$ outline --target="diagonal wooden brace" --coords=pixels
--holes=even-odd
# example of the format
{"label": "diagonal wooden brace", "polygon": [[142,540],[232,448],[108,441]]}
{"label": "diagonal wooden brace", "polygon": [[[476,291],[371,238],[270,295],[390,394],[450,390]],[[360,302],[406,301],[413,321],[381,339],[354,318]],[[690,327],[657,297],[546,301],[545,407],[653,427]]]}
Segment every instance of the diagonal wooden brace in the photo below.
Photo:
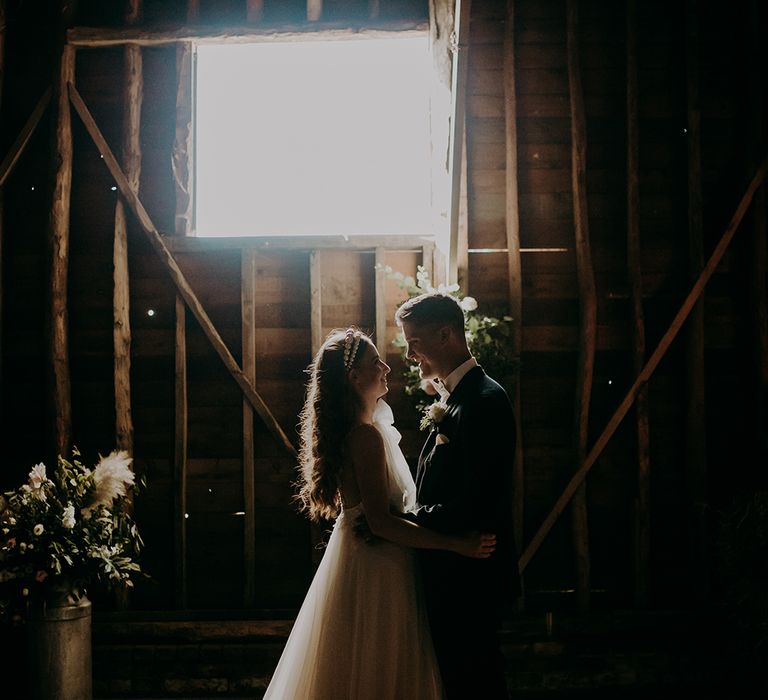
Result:
{"label": "diagonal wooden brace", "polygon": [[3,186],[13,170],[40,121],[50,101],[53,89],[49,86],[40,98],[36,106],[17,137],[6,156],[0,164],[0,187]]}
{"label": "diagonal wooden brace", "polygon": [[768,166],[768,158],[761,164],[748,187],[722,237],[672,322],[653,353],[637,377],[618,408],[580,467],[568,484],[550,513],[534,536],[519,560],[519,569],[522,573],[577,490],[629,410],[642,386],[648,381],[663,357],[701,295],[706,285],[717,267],[750,205],[754,195],[765,179]]}
{"label": "diagonal wooden brace", "polygon": [[90,112],[73,84],[69,83],[69,94],[71,102],[102,156],[122,196],[134,214],[139,224],[170,275],[180,295],[192,312],[217,353],[243,392],[246,398],[276,438],[292,456],[296,456],[295,448],[263,400],[254,388],[220,336],[174,258],[166,246],[135,191],[130,186],[127,179]]}

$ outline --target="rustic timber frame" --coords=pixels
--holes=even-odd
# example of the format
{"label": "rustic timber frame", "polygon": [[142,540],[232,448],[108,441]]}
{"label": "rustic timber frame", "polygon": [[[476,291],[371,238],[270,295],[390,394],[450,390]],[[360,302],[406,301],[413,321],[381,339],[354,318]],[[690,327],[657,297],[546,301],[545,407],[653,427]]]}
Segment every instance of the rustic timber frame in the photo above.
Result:
{"label": "rustic timber frame", "polygon": [[[71,128],[68,115],[71,101],[110,170],[122,197],[115,209],[115,375],[117,414],[128,420],[116,430],[121,445],[131,446],[130,405],[130,328],[126,325],[124,249],[124,208],[127,204],[179,290],[176,305],[176,386],[175,517],[178,571],[176,591],[178,606],[186,607],[185,577],[186,385],[186,307],[191,311],[243,393],[245,493],[253,493],[252,442],[246,436],[253,425],[252,412],[257,412],[289,454],[294,447],[256,390],[253,376],[255,332],[253,320],[254,289],[248,283],[260,246],[311,250],[312,321],[311,332],[313,352],[323,337],[321,270],[326,250],[352,247],[372,252],[377,262],[385,261],[388,250],[414,250],[414,241],[380,241],[302,240],[223,243],[242,250],[242,364],[236,362],[174,258],[174,254],[206,245],[200,240],[162,237],[137,195],[141,153],[136,147],[137,113],[127,113],[122,169],[74,85],[74,48],[126,45],[126,68],[134,77],[127,79],[127,105],[140,102],[140,47],[173,43],[179,47],[179,105],[186,102],[183,92],[188,81],[186,52],[190,41],[254,41],[269,35],[252,27],[217,30],[192,27],[170,32],[150,32],[136,28],[115,30],[71,29],[62,56],[60,79],[53,91],[58,133],[57,209],[52,212],[52,234],[58,262],[52,280],[53,318],[64,320],[54,326],[52,357],[56,370],[57,444],[61,451],[68,449],[69,426],[66,311],[61,302],[66,296],[67,197],[71,186]],[[580,372],[583,382],[576,411],[575,471],[573,477],[523,552],[519,567],[524,570],[568,503],[579,503],[586,476],[630,409],[636,407],[639,490],[636,517],[636,591],[638,603],[647,597],[649,536],[647,383],[689,315],[696,316],[702,294],[754,198],[763,197],[766,163],[760,164],[710,259],[704,264],[697,182],[696,85],[696,56],[689,54],[689,124],[693,133],[689,143],[689,191],[692,288],[652,355],[644,363],[645,343],[639,262],[637,168],[637,100],[633,83],[633,42],[628,40],[627,143],[627,233],[634,332],[632,385],[591,449],[587,446],[585,425],[591,392],[589,347],[594,338],[589,261],[584,162],[583,114],[579,114],[579,57],[571,41],[577,27],[577,1],[569,2],[569,84],[571,92],[573,187],[578,254],[582,333]],[[516,98],[513,31],[515,2],[507,3],[508,33],[505,37],[504,87],[507,227],[506,233],[510,310],[519,328],[522,315],[517,177]],[[44,94],[0,167],[0,186],[5,183],[52,97],[50,89]],[[576,551],[580,553],[579,596],[584,608],[589,602],[589,551],[584,513],[582,509],[574,534]],[[190,191],[184,185],[183,171],[190,166],[183,158],[174,161],[177,189],[177,233],[189,231]],[[297,35],[323,30],[321,2],[308,2],[308,27],[296,28]],[[697,320],[691,333],[691,372],[700,372],[701,329]],[[376,331],[386,326],[387,310],[383,304],[381,274],[376,277]],[[463,127],[453,153],[459,165],[453,173],[466,179],[466,148]],[[188,144],[191,136],[188,118],[180,114],[177,141]],[[246,508],[246,543],[252,542],[255,511],[252,501]],[[703,398],[691,391],[690,421],[699,420]],[[698,502],[697,480],[705,466],[693,459],[692,502]],[[248,1],[248,21],[258,21],[263,5]],[[424,27],[392,22],[383,31],[407,31]],[[254,572],[255,555],[251,545],[246,544],[246,571]],[[455,267],[461,280],[460,232],[457,223]],[[433,260],[435,251],[427,244],[416,246],[426,263]],[[253,604],[253,579],[245,576],[245,602]],[[765,250],[759,221],[755,216],[756,250]],[[523,518],[523,492],[517,489],[518,518]],[[361,30],[324,27],[342,36]],[[523,483],[522,461],[519,457],[515,483]],[[631,29],[634,3],[630,3],[626,26]],[[195,3],[190,3],[189,22],[195,22]],[[689,434],[700,437],[700,429],[691,424]],[[755,259],[758,281],[762,254]],[[383,343],[386,334],[377,332],[377,342]],[[756,327],[765,328],[764,317]]]}

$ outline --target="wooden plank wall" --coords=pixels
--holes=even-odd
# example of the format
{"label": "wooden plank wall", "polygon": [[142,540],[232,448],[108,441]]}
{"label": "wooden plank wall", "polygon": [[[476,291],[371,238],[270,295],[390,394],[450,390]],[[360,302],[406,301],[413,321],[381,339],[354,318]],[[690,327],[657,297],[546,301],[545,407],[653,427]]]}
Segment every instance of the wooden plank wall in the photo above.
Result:
{"label": "wooden plank wall", "polygon": [[[521,380],[523,433],[525,437],[525,540],[538,526],[567,480],[576,362],[578,316],[571,188],[565,3],[551,0],[515,3],[514,27],[523,291]],[[589,222],[598,294],[598,341],[590,429],[593,441],[631,381],[629,282],[626,275],[626,120],[624,3],[580,2],[580,56],[587,124],[587,166]],[[643,292],[649,352],[654,347],[687,289],[685,30],[683,4],[639,3],[637,24],[639,76],[640,226]],[[468,95],[469,291],[484,303],[504,308],[507,285],[505,249],[503,48],[507,3],[500,0],[473,4]],[[703,114],[704,212],[707,254],[721,233],[749,178],[738,157],[733,124],[750,109],[738,95],[742,50],[727,58],[723,51],[723,21],[729,46],[737,46],[745,28],[746,5],[741,3],[723,17],[700,6],[701,109]],[[684,595],[687,584],[686,486],[684,469],[685,393],[681,350],[676,344],[651,381],[652,585],[672,599]],[[751,421],[749,409],[739,410],[735,390],[748,376],[738,370],[737,348],[749,335],[738,333],[739,305],[746,303],[746,290],[738,288],[737,246],[711,284],[706,296],[707,418],[710,483],[727,484],[734,442],[746,453],[755,446],[734,420]],[[632,430],[627,421],[612,440],[588,479],[592,588],[620,598],[631,591],[631,517],[636,475]],[[576,585],[570,534],[564,517],[526,571],[527,591],[571,589]],[[715,436],[724,423],[729,425],[727,446]],[[745,464],[738,477],[742,483],[755,473]]]}
{"label": "wooden plank wall", "polygon": [[[540,525],[573,470],[571,445],[579,321],[573,234],[565,1],[516,0],[514,28],[522,278],[521,417],[525,451],[525,543]],[[594,440],[631,382],[629,279],[626,272],[626,125],[624,3],[579,2],[581,67],[586,110],[588,209],[598,297],[598,336],[589,434]],[[640,241],[647,347],[652,350],[687,290],[685,7],[652,0],[637,4],[640,201]],[[240,607],[243,593],[242,396],[192,317],[187,313],[188,431],[188,601],[191,608]],[[12,487],[47,451],[45,324],[48,122],[44,120],[6,187],[3,253],[3,427],[9,452],[0,487]],[[175,288],[129,215],[129,255],[132,362],[131,370],[136,470],[147,477],[148,489],[136,500],[136,513],[147,541],[144,563],[156,582],[135,592],[135,607],[172,608],[174,604],[173,512]],[[98,153],[77,119],[72,119],[75,139],[69,284],[70,350],[74,439],[90,461],[115,446],[112,341],[112,234],[116,192]],[[504,83],[505,0],[471,3],[467,100],[468,288],[486,312],[507,312]],[[704,299],[707,453],[710,504],[716,505],[754,481],[753,436],[759,433],[750,411],[750,332],[746,318],[748,244],[737,237]],[[744,2],[698,12],[704,251],[719,237],[751,174],[744,168],[751,145],[740,126],[747,104]],[[292,439],[312,346],[311,249],[258,250],[255,254],[256,387]],[[684,356],[677,342],[650,383],[651,541],[650,597],[657,605],[684,601],[688,592],[686,515]],[[293,607],[301,599],[312,571],[311,530],[290,504],[295,465],[256,418],[254,422],[256,607]],[[587,479],[592,586],[610,600],[626,603],[632,598],[632,508],[637,484],[633,424],[627,420]],[[171,161],[175,123],[175,48],[143,48],[145,94],[141,117],[142,167],[140,197],[160,231],[175,231],[175,195]],[[27,3],[11,4],[4,92],[1,145],[8,147],[50,80],[54,17],[37,21]],[[318,256],[321,332],[353,322],[372,332],[376,326],[374,248],[361,251],[327,249]],[[179,263],[238,362],[241,358],[241,250],[232,246],[177,252]],[[113,148],[122,143],[121,49],[78,50],[77,86]],[[574,587],[569,518],[562,518],[526,571],[526,592],[543,598]],[[421,443],[415,411],[404,398],[392,314],[403,293],[391,280],[384,281],[387,361],[392,365],[391,392],[406,455],[413,460]],[[121,4],[81,0],[77,24],[118,26],[123,22]],[[244,23],[245,1],[201,1],[199,22]],[[144,0],[144,23],[183,22],[187,3]],[[264,2],[263,22],[298,21],[306,12],[306,2]],[[422,258],[418,247],[378,253],[380,261],[410,275]],[[426,17],[427,3],[381,1],[381,18]],[[324,20],[366,16],[368,2],[325,1]]]}

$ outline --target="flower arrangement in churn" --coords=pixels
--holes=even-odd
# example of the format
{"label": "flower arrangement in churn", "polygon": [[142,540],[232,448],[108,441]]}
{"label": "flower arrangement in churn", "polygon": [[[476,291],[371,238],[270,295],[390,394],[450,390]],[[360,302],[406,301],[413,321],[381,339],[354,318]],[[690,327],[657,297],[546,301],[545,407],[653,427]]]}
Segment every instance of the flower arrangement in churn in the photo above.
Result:
{"label": "flower arrangement in churn", "polygon": [[132,460],[125,451],[114,451],[106,457],[101,457],[92,470],[80,462],[80,453],[74,449],[72,461],[59,456],[56,469],[50,475],[42,462],[33,467],[25,484],[0,496],[0,616],[18,616],[31,601],[44,600],[54,585],[60,587],[63,581],[75,596],[82,594],[89,583],[101,584],[108,588],[133,585],[133,578],[141,573],[137,558],[143,545],[139,532],[127,508],[127,501],[135,487],[135,477],[130,467]]}

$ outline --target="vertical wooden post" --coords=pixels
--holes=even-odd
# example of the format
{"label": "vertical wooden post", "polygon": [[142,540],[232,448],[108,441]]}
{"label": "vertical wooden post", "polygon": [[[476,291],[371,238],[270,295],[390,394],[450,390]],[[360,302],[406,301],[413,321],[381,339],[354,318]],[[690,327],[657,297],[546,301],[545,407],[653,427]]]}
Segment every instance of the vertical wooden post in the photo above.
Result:
{"label": "vertical wooden post", "polygon": [[382,245],[375,248],[375,329],[376,347],[382,359],[386,362],[387,346],[387,336],[386,332],[387,324],[386,289],[386,272],[382,269],[386,262],[386,254]]}
{"label": "vertical wooden post", "polygon": [[247,0],[247,22],[251,24],[258,24],[263,20],[264,0]]}
{"label": "vertical wooden post", "polygon": [[[589,412],[593,377],[596,342],[596,294],[589,239],[586,170],[586,128],[579,62],[578,31],[578,0],[567,0],[567,44],[569,89],[570,95],[572,180],[575,233],[575,247],[579,293],[580,324],[579,331],[579,357],[577,369],[577,385],[575,407],[575,446],[574,461],[577,467],[584,462],[587,451]],[[581,611],[588,610],[590,594],[590,566],[586,490],[586,486],[583,482],[576,491],[571,505],[577,581],[576,585],[578,606]]]}
{"label": "vertical wooden post", "polygon": [[175,306],[175,425],[174,452],[174,501],[173,512],[175,579],[175,605],[181,609],[186,609],[187,605],[187,443],[188,417],[187,388],[186,325],[186,306],[181,296],[177,294]]}
{"label": "vertical wooden post", "polygon": [[[130,301],[126,212],[122,198],[117,198],[115,211],[113,257],[113,324],[116,442],[119,448],[133,453],[133,427],[131,405],[131,387],[130,380],[131,352]],[[125,45],[124,51],[123,128],[123,141],[122,154],[123,168],[131,186],[138,195],[141,167],[140,122],[143,92],[142,56],[140,47],[136,45]],[[128,25],[138,22],[141,12],[141,0],[130,0],[125,20]]]}
{"label": "vertical wooden post", "polygon": [[465,121],[461,135],[461,160],[459,180],[456,258],[456,281],[465,295],[470,295],[469,282],[469,216],[468,185],[468,163],[467,159],[468,143],[468,135]]}
{"label": "vertical wooden post", "polygon": [[[174,600],[177,608],[186,609],[188,605],[187,547],[188,399],[186,332],[186,307],[183,297],[177,293],[175,303],[175,422],[174,455],[173,511],[174,547]],[[176,200],[175,231],[176,235],[187,235],[191,232],[192,180],[191,176],[193,95],[192,74],[192,46],[189,42],[176,45],[176,131],[172,154],[172,163]],[[199,19],[199,0],[187,0],[187,20],[191,25]]]}
{"label": "vertical wooden post", "polygon": [[194,91],[192,71],[193,47],[189,42],[176,45],[176,126],[172,157],[172,166],[176,199],[175,228],[176,235],[183,236],[189,235],[192,230],[193,218],[193,137],[193,107]]}
{"label": "vertical wooden post", "polygon": [[465,129],[466,87],[468,67],[469,31],[471,0],[457,0],[454,30],[456,37],[452,66],[452,108],[449,144],[449,166],[451,195],[448,264],[448,283],[455,283],[458,279],[458,261],[459,215],[462,163],[462,137]]}
{"label": "vertical wooden post", "polygon": [[[703,294],[693,308],[687,322],[686,353],[686,465],[688,492],[693,577],[697,597],[704,600],[709,585],[704,559],[707,546],[704,541],[703,520],[706,489],[705,390],[704,357],[705,334],[704,323],[704,299]],[[701,142],[698,79],[698,0],[688,0],[686,22],[687,139],[688,163],[688,273],[691,281],[696,280],[704,266],[703,244]]]}
{"label": "vertical wooden post", "polygon": [[[516,83],[515,78],[515,20],[515,0],[508,0],[506,10],[506,23],[504,39],[504,90],[506,161],[505,166],[506,240],[507,246],[509,311],[513,321],[512,349],[515,357],[519,358],[521,354],[522,338],[522,280],[520,242],[518,174],[518,151]],[[516,366],[513,379],[514,385],[512,400],[515,412],[516,446],[513,477],[514,495],[513,507],[516,544],[518,551],[522,551],[522,543],[524,512],[524,457],[521,425],[520,372]]]}
{"label": "vertical wooden post", "polygon": [[323,5],[323,0],[307,0],[307,21],[313,22],[320,21],[322,17]]}
{"label": "vertical wooden post", "polygon": [[380,0],[368,0],[368,15],[370,19],[378,19],[380,15]]}
{"label": "vertical wooden post", "polygon": [[75,80],[75,49],[64,44],[61,55],[58,79],[55,89],[55,100],[56,118],[54,140],[54,178],[49,226],[50,279],[49,294],[49,351],[53,377],[52,388],[55,446],[58,454],[68,454],[71,442],[71,395],[68,341],[67,281],[68,276],[70,207],[73,150],[70,109],[67,84]]}
{"label": "vertical wooden post", "polygon": [[[632,313],[632,357],[633,375],[638,377],[645,361],[646,344],[642,296],[642,262],[640,250],[639,213],[639,148],[638,125],[637,21],[637,0],[628,0],[626,22],[627,44],[626,52],[627,74],[627,263]],[[650,468],[648,387],[644,384],[639,391],[635,403],[638,473],[634,525],[634,588],[635,604],[640,608],[648,605],[650,533]]]}
{"label": "vertical wooden post", "polygon": [[[243,487],[245,516],[244,521],[244,602],[246,607],[254,607],[256,603],[256,526],[255,501],[254,411],[249,402],[243,397]],[[255,387],[256,349],[255,308],[256,300],[256,251],[252,248],[243,248],[241,264],[241,309],[242,331],[242,366],[244,374]]]}

